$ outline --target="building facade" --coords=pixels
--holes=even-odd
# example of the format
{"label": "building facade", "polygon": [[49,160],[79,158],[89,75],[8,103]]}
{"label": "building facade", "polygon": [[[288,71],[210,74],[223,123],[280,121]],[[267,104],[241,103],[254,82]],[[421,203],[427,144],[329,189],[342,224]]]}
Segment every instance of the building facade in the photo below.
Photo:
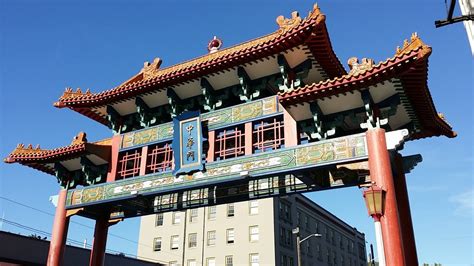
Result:
{"label": "building facade", "polygon": [[189,266],[204,265],[208,266],[221,265],[229,266],[236,265],[275,265],[290,266],[297,265],[296,238],[292,230],[299,226],[302,239],[314,233],[321,234],[321,237],[312,237],[301,244],[302,263],[307,266],[316,265],[366,265],[365,235],[352,227],[304,196],[298,194],[290,196],[269,198],[191,209],[183,211],[162,213],[142,217],[139,236],[140,245],[137,252],[138,256],[168,261],[170,265],[178,265]]}

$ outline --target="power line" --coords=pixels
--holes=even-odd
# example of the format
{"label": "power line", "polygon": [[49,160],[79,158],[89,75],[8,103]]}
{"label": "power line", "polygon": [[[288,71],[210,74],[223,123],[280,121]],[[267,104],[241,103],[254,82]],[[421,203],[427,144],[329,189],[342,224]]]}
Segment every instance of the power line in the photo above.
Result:
{"label": "power line", "polygon": [[[38,229],[31,227],[15,222],[8,220],[9,219],[0,218],[1,221],[7,224],[26,230],[34,233],[43,235],[51,238],[51,233]],[[145,259],[151,261],[162,263],[166,263],[168,262],[161,261],[156,259],[145,257],[140,256],[122,252],[120,251],[109,249],[105,249],[110,253],[123,254],[129,257],[140,258]],[[83,246],[83,242],[74,239],[68,238],[65,240],[71,244],[74,244],[81,247]],[[86,244],[86,248],[87,247],[91,248],[93,246],[90,244]]]}
{"label": "power line", "polygon": [[[34,210],[44,214],[47,215],[54,217],[54,214],[51,213],[19,202],[2,196],[0,196],[0,199],[22,206],[26,208]],[[152,246],[130,239],[124,237],[116,234],[110,233],[108,233],[108,235],[136,244],[143,247],[149,248],[153,248]],[[88,225],[74,221],[70,221],[70,223],[73,223],[84,227],[93,230],[95,228]],[[162,250],[161,252],[165,253],[181,258],[181,256],[173,253]],[[138,258],[140,256],[121,252],[119,252],[128,255],[134,256]],[[80,243],[81,247],[83,244],[81,241]],[[42,231],[45,233],[49,234],[49,233]],[[165,262],[166,265],[169,262]]]}

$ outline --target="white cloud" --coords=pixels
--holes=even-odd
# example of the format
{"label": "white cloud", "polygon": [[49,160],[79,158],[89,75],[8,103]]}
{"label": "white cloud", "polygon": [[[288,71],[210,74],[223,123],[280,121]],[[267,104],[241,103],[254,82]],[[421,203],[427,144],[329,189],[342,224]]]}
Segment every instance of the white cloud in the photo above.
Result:
{"label": "white cloud", "polygon": [[470,190],[460,194],[451,196],[449,199],[449,201],[455,204],[455,211],[454,209],[455,214],[462,216],[472,216],[474,211],[474,189]]}

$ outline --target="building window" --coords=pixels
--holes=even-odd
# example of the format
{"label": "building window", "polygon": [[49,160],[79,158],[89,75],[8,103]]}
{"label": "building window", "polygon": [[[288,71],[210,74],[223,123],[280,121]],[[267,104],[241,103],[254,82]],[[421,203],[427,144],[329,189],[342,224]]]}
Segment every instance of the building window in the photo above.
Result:
{"label": "building window", "polygon": [[117,175],[118,173],[118,179],[128,178],[137,176],[139,175],[141,158],[141,149],[136,149],[132,150],[126,151],[119,153],[118,170]]}
{"label": "building window", "polygon": [[230,256],[226,256],[225,259],[225,266],[233,266],[233,256],[229,255]]}
{"label": "building window", "polygon": [[250,226],[249,229],[249,238],[250,242],[257,242],[259,239],[259,227],[257,226]]}
{"label": "building window", "polygon": [[256,200],[251,200],[253,201],[249,201],[249,211],[250,215],[254,215],[258,214],[259,210],[258,208],[259,204],[260,203]]}
{"label": "building window", "polygon": [[216,206],[209,206],[208,209],[208,219],[211,220],[215,220],[216,218]]}
{"label": "building window", "polygon": [[156,219],[155,226],[162,226],[163,224],[164,217],[163,213],[158,213],[160,214],[156,214]]}
{"label": "building window", "polygon": [[306,252],[309,256],[313,256],[312,255],[311,240],[312,239],[308,239],[306,245]]}
{"label": "building window", "polygon": [[208,231],[207,236],[207,245],[210,246],[214,246],[216,242],[216,231]]}
{"label": "building window", "polygon": [[190,259],[189,261],[188,259],[187,266],[197,266],[197,263],[195,259]]}
{"label": "building window", "polygon": [[282,254],[281,253],[280,264],[282,266],[288,266],[287,263],[287,256]]}
{"label": "building window", "polygon": [[289,261],[288,266],[294,266],[294,261],[293,257],[289,257]]}
{"label": "building window", "polygon": [[198,210],[196,207],[195,209],[191,209],[190,212],[189,222],[196,222],[198,217]]}
{"label": "building window", "polygon": [[153,250],[156,251],[161,251],[162,242],[162,238],[160,237],[156,237],[158,238],[154,238],[153,246]]}
{"label": "building window", "polygon": [[234,209],[234,205],[233,203],[229,203],[228,205],[227,203],[227,217],[233,217],[235,213]]}
{"label": "building window", "polygon": [[179,247],[179,237],[178,235],[175,235],[171,236],[171,249],[174,250],[178,249]]}
{"label": "building window", "polygon": [[257,253],[252,253],[254,254],[249,254],[249,256],[250,266],[259,266],[259,254]]}
{"label": "building window", "polygon": [[169,266],[178,266],[178,262],[176,261],[170,261],[169,264]]}
{"label": "building window", "polygon": [[215,258],[207,258],[206,261],[206,265],[209,266],[214,266],[216,265],[215,260]]}
{"label": "building window", "polygon": [[181,213],[179,212],[173,212],[173,224],[179,224],[181,221]]}
{"label": "building window", "polygon": [[189,233],[188,240],[188,246],[189,248],[193,248],[197,246],[197,233],[191,233],[190,235]]}
{"label": "building window", "polygon": [[283,201],[280,201],[279,204],[279,214],[280,218],[289,222],[291,222],[291,208],[290,204]]}
{"label": "building window", "polygon": [[167,171],[172,169],[173,161],[173,152],[171,148],[171,143],[159,143],[161,144],[150,145],[148,149],[147,159],[146,174],[161,172]]}
{"label": "building window", "polygon": [[234,229],[232,228],[226,230],[226,240],[227,244],[231,244],[234,243],[235,237],[234,233]]}
{"label": "building window", "polygon": [[282,117],[276,117],[268,119],[253,123],[253,147],[256,153],[279,149],[279,148],[284,147],[284,130],[283,121]]}
{"label": "building window", "polygon": [[245,134],[243,134],[243,126],[237,126],[233,128],[224,129],[216,132],[215,147],[215,156],[216,160],[221,160],[229,158],[232,158],[245,155],[245,142],[244,138]]}

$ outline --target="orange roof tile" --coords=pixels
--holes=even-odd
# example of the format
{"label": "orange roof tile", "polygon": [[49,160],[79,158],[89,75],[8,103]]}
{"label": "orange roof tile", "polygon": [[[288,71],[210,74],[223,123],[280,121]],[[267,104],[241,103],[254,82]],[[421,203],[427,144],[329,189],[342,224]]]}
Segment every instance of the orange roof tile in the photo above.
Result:
{"label": "orange roof tile", "polygon": [[448,123],[438,115],[431,97],[427,84],[428,58],[431,53],[431,48],[422,42],[420,38],[414,33],[409,41],[405,40],[403,48],[398,47],[395,56],[375,65],[370,60],[366,60],[365,64],[343,76],[308,85],[291,91],[279,94],[279,102],[284,105],[295,105],[304,102],[310,102],[319,99],[355,90],[361,90],[385,80],[393,78],[397,78],[401,79],[405,92],[410,100],[425,131],[412,135],[414,139],[432,136],[444,135],[450,137],[455,137],[456,134]]}
{"label": "orange roof tile", "polygon": [[52,149],[41,149],[38,144],[35,148],[30,144],[26,146],[23,144],[18,144],[16,148],[4,159],[4,162],[9,163],[19,163],[53,175],[54,173],[53,169],[45,165],[79,157],[88,154],[96,154],[101,158],[105,157],[110,153],[111,139],[106,139],[98,142],[88,143],[86,137],[86,133],[80,132],[73,140],[70,145]]}
{"label": "orange roof tile", "polygon": [[132,97],[158,89],[163,89],[171,85],[194,79],[221,70],[230,68],[279,53],[302,44],[306,44],[318,62],[330,77],[340,76],[346,73],[343,67],[335,55],[332,49],[325,24],[325,17],[316,5],[306,18],[302,19],[294,11],[292,18],[286,19],[281,16],[276,19],[280,28],[274,33],[215,52],[169,67],[160,70],[161,60],[157,59],[152,63],[146,63],[142,71],[121,85],[112,89],[96,93],[77,91],[68,88],[54,105],[59,108],[68,107],[86,116],[105,124],[107,123],[104,118],[90,111],[91,107],[103,105]]}

